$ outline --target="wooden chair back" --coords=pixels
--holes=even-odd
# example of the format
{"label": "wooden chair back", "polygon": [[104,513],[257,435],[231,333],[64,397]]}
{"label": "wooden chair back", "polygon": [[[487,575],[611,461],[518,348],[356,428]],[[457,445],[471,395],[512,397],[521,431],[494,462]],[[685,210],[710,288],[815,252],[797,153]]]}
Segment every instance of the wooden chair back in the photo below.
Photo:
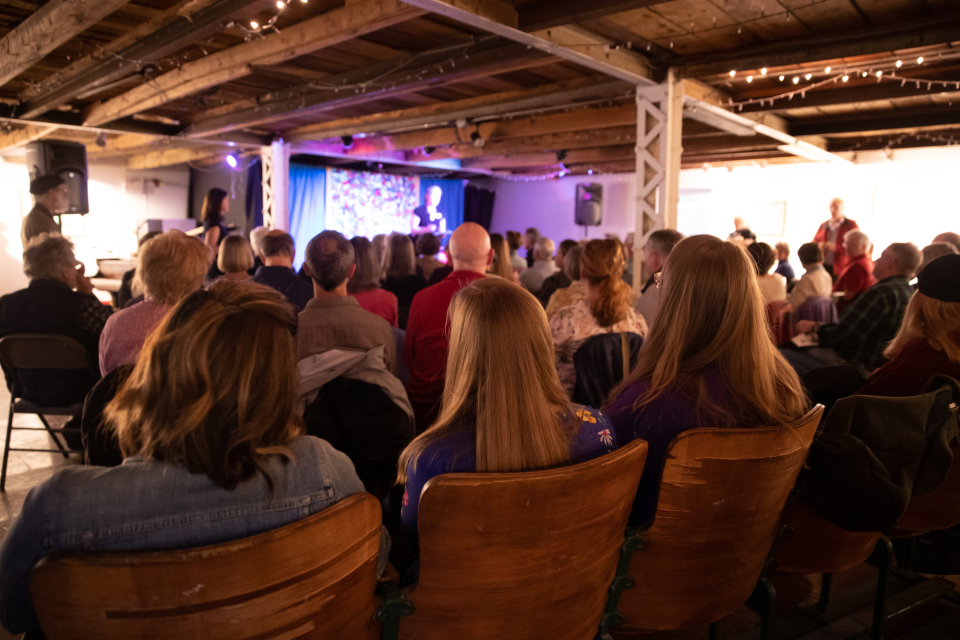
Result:
{"label": "wooden chair back", "polygon": [[653,523],[644,534],[646,546],[632,555],[629,573],[636,581],[636,586],[623,592],[618,609],[625,617],[624,628],[665,630],[710,623],[736,610],[750,596],[759,580],[780,525],[782,510],[801,470],[824,409],[818,405],[799,421],[784,427],[741,429],[704,428],[691,430],[677,436],[671,443],[663,465],[658,504]]}
{"label": "wooden chair back", "polygon": [[647,453],[647,442],[637,440],[609,454],[581,464],[535,472],[450,474],[436,477],[426,484],[419,505],[420,575],[416,586],[403,595],[414,603],[414,612],[400,621],[400,638],[422,640],[472,640],[546,638],[553,640],[591,640],[596,635],[616,568],[627,522]]}
{"label": "wooden chair back", "polygon": [[375,497],[358,493],[318,513],[281,528],[236,541],[194,549],[128,553],[56,553],[42,560],[32,573],[30,586],[35,609],[46,638],[53,640],[70,638],[214,640],[343,638],[373,640],[379,637],[379,627],[374,621],[377,559],[381,532],[381,508]]}
{"label": "wooden chair back", "polygon": [[944,483],[932,494],[911,499],[906,512],[896,524],[892,535],[897,537],[918,535],[922,533],[950,528],[960,523],[960,444],[955,443],[953,447],[953,462]]}
{"label": "wooden chair back", "polygon": [[801,499],[791,507],[786,519],[788,530],[776,546],[774,552],[778,571],[787,573],[818,574],[836,573],[860,564],[870,558],[882,532],[854,532],[845,530],[830,522],[816,511],[808,501]]}

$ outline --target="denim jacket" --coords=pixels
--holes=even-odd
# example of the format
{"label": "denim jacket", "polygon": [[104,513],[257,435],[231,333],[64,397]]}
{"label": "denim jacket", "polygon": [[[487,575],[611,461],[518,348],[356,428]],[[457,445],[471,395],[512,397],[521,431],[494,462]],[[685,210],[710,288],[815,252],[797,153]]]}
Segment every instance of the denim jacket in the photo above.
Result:
{"label": "denim jacket", "polygon": [[[75,467],[63,469],[29,492],[18,519],[12,524],[0,548],[0,622],[11,633],[40,629],[30,599],[28,586],[31,570],[41,558],[60,550],[109,551],[152,550],[196,547],[239,539],[274,529],[314,514],[351,495],[365,491],[349,459],[324,440],[304,435],[288,445],[293,457],[288,461],[273,455],[264,465],[274,484],[272,493],[262,473],[228,491],[215,485],[205,474],[192,474],[183,466],[131,457],[115,468]],[[384,530],[381,542],[379,569],[384,567],[390,539]]]}

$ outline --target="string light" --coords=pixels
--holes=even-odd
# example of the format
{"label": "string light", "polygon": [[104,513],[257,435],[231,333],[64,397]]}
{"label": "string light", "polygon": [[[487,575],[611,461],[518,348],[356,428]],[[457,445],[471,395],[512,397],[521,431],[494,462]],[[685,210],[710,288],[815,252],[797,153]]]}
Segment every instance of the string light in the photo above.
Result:
{"label": "string light", "polygon": [[737,72],[735,71],[737,70],[732,70],[729,72],[729,76],[731,77],[735,77]]}
{"label": "string light", "polygon": [[259,25],[257,21],[253,20],[250,23],[250,27],[253,29],[258,29],[259,27]]}
{"label": "string light", "polygon": [[753,77],[752,75],[747,77],[747,81],[748,83],[752,83]]}
{"label": "string light", "polygon": [[284,1],[283,3],[283,0],[278,0],[276,4],[277,8],[282,10],[283,9],[284,9],[286,5]]}
{"label": "string light", "polygon": [[792,81],[793,81],[793,84],[798,84],[800,79],[798,79],[800,78],[795,76]]}
{"label": "string light", "polygon": [[812,77],[812,74],[809,73],[805,75],[805,79],[809,81]]}
{"label": "string light", "polygon": [[762,68],[760,71],[761,75],[765,76],[767,73],[767,68]]}
{"label": "string light", "polygon": [[877,78],[881,78],[883,74],[883,71],[877,71],[875,75],[876,75]]}
{"label": "string light", "polygon": [[899,68],[903,65],[902,60],[899,60],[899,58],[896,62],[896,68]]}
{"label": "string light", "polygon": [[923,64],[924,59],[923,56],[919,56],[917,60],[917,64]]}
{"label": "string light", "polygon": [[779,77],[779,81],[782,82],[785,80],[785,76],[784,75],[780,75]]}
{"label": "string light", "polygon": [[849,80],[849,76],[848,75],[844,75],[842,78],[843,83],[844,82],[847,82]]}
{"label": "string light", "polygon": [[825,73],[828,74],[831,72],[831,67],[829,66],[828,65],[825,69]]}

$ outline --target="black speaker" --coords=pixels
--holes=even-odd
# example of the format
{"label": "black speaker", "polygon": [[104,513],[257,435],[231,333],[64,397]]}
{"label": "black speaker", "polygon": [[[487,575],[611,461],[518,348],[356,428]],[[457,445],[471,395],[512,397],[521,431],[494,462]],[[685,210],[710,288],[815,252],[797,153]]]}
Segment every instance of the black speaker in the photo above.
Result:
{"label": "black speaker", "polygon": [[26,162],[31,181],[41,175],[59,175],[64,181],[68,189],[69,207],[65,213],[74,214],[85,214],[89,212],[88,200],[86,147],[81,143],[58,141],[38,141],[26,145]]}
{"label": "black speaker", "polygon": [[575,219],[575,223],[580,226],[599,226],[602,222],[602,194],[603,188],[601,184],[595,183],[581,183],[576,185]]}

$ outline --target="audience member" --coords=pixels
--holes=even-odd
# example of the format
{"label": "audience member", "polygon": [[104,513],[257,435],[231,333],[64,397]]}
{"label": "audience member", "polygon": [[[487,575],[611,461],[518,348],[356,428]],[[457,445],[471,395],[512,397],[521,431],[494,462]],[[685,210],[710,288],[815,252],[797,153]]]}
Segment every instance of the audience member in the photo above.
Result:
{"label": "audience member", "polygon": [[858,362],[868,369],[875,369],[883,363],[883,351],[896,334],[913,291],[909,284],[921,262],[921,252],[912,243],[894,243],[886,248],[874,265],[874,274],[878,282],[846,308],[837,323],[820,325],[816,322],[801,320],[796,323],[796,333],[814,333],[817,337],[819,346],[800,350],[785,348],[783,354],[801,376],[819,367],[838,365],[849,361]]}
{"label": "audience member", "polygon": [[21,236],[22,245],[25,249],[31,239],[43,233],[60,233],[61,229],[60,225],[52,216],[61,214],[67,211],[69,207],[69,191],[63,179],[56,175],[40,175],[30,183],[30,192],[34,197],[35,204],[28,214],[22,221]]}
{"label": "audience member", "polygon": [[474,280],[485,277],[485,272],[493,260],[494,253],[486,230],[476,223],[464,223],[453,232],[448,243],[448,250],[454,269],[443,281],[422,291],[415,296],[411,307],[404,345],[404,360],[410,372],[410,380],[406,387],[415,414],[418,433],[424,431],[434,420],[443,391],[448,349],[448,309],[454,295]]}
{"label": "audience member", "polygon": [[[131,375],[105,411],[127,460],[114,468],[73,466],[62,469],[30,492],[21,512],[0,546],[0,621],[10,632],[40,633],[28,588],[31,571],[38,561],[56,551],[140,551],[196,547],[248,537],[305,518],[365,489],[348,458],[323,440],[302,436],[298,407],[298,377],[296,353],[296,317],[290,305],[277,293],[261,286],[239,287],[220,282],[183,300],[153,334]],[[381,545],[380,567],[385,566],[386,538]]]}
{"label": "audience member", "polygon": [[234,282],[250,281],[251,277],[248,272],[252,268],[254,261],[252,250],[247,240],[241,236],[229,236],[220,243],[216,265],[223,274],[219,279]]}
{"label": "audience member", "polygon": [[397,376],[396,344],[390,323],[383,318],[364,310],[356,299],[348,295],[347,286],[356,269],[354,247],[346,238],[336,231],[326,230],[311,239],[305,253],[305,263],[313,281],[314,296],[299,315],[298,355],[300,359],[334,349],[352,349],[368,351],[379,346],[384,346],[384,363],[393,374]]}
{"label": "audience member", "polygon": [[536,294],[542,305],[546,307],[551,297],[556,291],[570,286],[572,281],[564,271],[564,265],[566,256],[572,248],[579,246],[577,242],[570,239],[561,242],[556,252],[555,263],[557,271],[545,279],[538,293]]}
{"label": "audience member", "polygon": [[[42,233],[30,239],[23,254],[23,270],[30,282],[27,288],[0,297],[0,337],[19,333],[52,334],[64,335],[75,340],[83,346],[88,354],[89,371],[39,369],[19,371],[19,380],[23,399],[42,406],[59,406],[83,401],[86,394],[100,376],[97,363],[100,336],[111,311],[93,295],[93,287],[74,255],[72,243],[58,233]],[[13,372],[5,371],[8,389],[13,389],[16,382]]]}
{"label": "audience member", "polygon": [[437,475],[459,472],[507,472],[548,468],[598,457],[617,448],[607,417],[595,409],[570,404],[553,366],[550,330],[541,306],[531,294],[502,280],[493,278],[474,281],[454,296],[450,308],[448,371],[443,389],[442,409],[436,421],[401,453],[398,481],[405,483],[401,521],[404,540],[415,554],[418,548],[417,523],[419,497],[426,483]]}
{"label": "audience member", "polygon": [[526,250],[526,267],[528,268],[533,267],[535,260],[535,249],[537,241],[540,239],[541,235],[538,229],[534,227],[531,227],[526,229],[524,237],[524,247]]}
{"label": "audience member", "polygon": [[711,236],[701,235],[685,239],[671,252],[661,273],[662,301],[656,324],[642,346],[637,366],[613,393],[607,412],[621,445],[642,437],[650,446],[630,520],[631,525],[648,525],[655,513],[662,465],[669,444],[680,432],[699,427],[743,428],[782,425],[802,417],[809,406],[798,376],[779,355],[769,337],[762,298],[756,286],[754,263],[737,243],[725,242]]}
{"label": "audience member", "polygon": [[107,320],[99,340],[99,363],[101,374],[105,376],[120,365],[136,363],[147,337],[179,301],[202,286],[207,268],[208,252],[199,240],[188,236],[179,231],[172,230],[147,241],[140,249],[136,276],[137,288],[143,291],[144,300],[115,313]]}
{"label": "audience member", "polygon": [[844,213],[844,202],[839,198],[833,198],[829,205],[830,219],[821,224],[812,241],[819,244],[824,256],[824,268],[835,278],[841,274],[846,267],[849,261],[844,245],[845,234],[859,227],[856,222],[845,217]]}
{"label": "audience member", "polygon": [[749,224],[743,217],[734,217],[734,221],[735,231],[728,236],[728,239],[739,243],[746,248],[756,242],[757,238],[755,234],[750,229]]}
{"label": "audience member", "polygon": [[417,239],[416,246],[417,253],[421,256],[417,260],[417,264],[425,280],[429,281],[434,271],[445,266],[436,256],[440,252],[441,246],[441,242],[440,237],[427,233],[422,235]]}
{"label": "audience member", "polygon": [[960,380],[960,277],[960,255],[953,253],[932,260],[918,275],[917,291],[910,300],[898,332],[883,354],[888,360],[870,376],[869,383],[857,392],[862,395],[897,397],[919,395],[929,379],[936,374],[945,375]]}
{"label": "audience member", "polygon": [[557,270],[554,259],[555,242],[549,238],[541,237],[537,241],[533,250],[534,260],[533,266],[523,271],[520,276],[520,284],[526,289],[535,295],[539,292],[545,279],[554,274]]}
{"label": "audience member", "polygon": [[[399,327],[398,303],[396,295],[381,288],[380,269],[372,243],[363,236],[357,236],[349,240],[354,250],[355,271],[347,283],[347,291],[350,296],[357,300],[361,308],[386,320],[393,327]],[[420,238],[434,237],[428,233]]]}
{"label": "audience member", "polygon": [[562,309],[550,320],[550,324],[560,378],[567,392],[571,394],[577,380],[572,356],[587,338],[604,333],[634,332],[644,337],[647,333],[647,323],[636,312],[631,305],[631,289],[622,279],[624,255],[620,244],[614,240],[591,240],[583,249],[580,256],[581,279],[587,282],[587,291],[585,299],[573,305]]}
{"label": "audience member", "polygon": [[838,301],[838,309],[841,313],[850,303],[876,283],[873,274],[873,266],[868,252],[871,245],[869,237],[859,229],[854,229],[845,235],[843,243],[844,252],[848,261],[846,266],[835,281],[833,288],[833,292],[843,292],[842,301]]}
{"label": "audience member", "polygon": [[384,277],[383,288],[397,296],[398,301],[399,327],[405,330],[409,314],[410,306],[415,295],[426,287],[427,283],[421,271],[417,269],[413,242],[410,237],[402,234],[394,233],[388,238],[386,252],[384,260]]}
{"label": "audience member", "polygon": [[551,297],[546,308],[546,314],[549,321],[561,309],[575,304],[582,300],[586,297],[587,287],[586,281],[581,279],[580,258],[583,248],[578,244],[568,252],[564,259],[563,273],[571,280],[571,285],[565,288],[557,290]]}
{"label": "audience member", "polygon": [[948,243],[956,249],[959,254],[960,252],[960,234],[950,232],[946,232],[938,235],[933,239],[933,243],[942,242]]}
{"label": "audience member", "polygon": [[487,273],[500,277],[512,282],[519,282],[519,277],[513,268],[510,259],[509,247],[506,240],[501,234],[495,233],[490,234],[491,246],[494,251],[494,258],[493,262],[488,269]]}
{"label": "audience member", "polygon": [[[258,226],[249,232],[249,240],[254,256],[254,266],[251,273],[252,276],[259,267],[263,265],[262,254],[262,248],[260,242],[263,236],[270,232],[270,228],[263,226]],[[306,279],[308,283],[309,285],[309,279]]]}
{"label": "audience member", "polygon": [[922,270],[928,263],[937,258],[942,256],[960,253],[960,252],[947,242],[936,242],[927,246],[922,249],[922,262],[919,270]]}
{"label": "audience member", "polygon": [[795,271],[789,261],[790,249],[789,244],[785,242],[779,242],[775,244],[775,249],[778,263],[774,273],[782,275],[786,278],[788,290],[792,288],[796,279]]}
{"label": "audience member", "polygon": [[832,278],[823,266],[823,254],[818,243],[804,243],[799,249],[797,255],[805,271],[791,292],[788,298],[788,305],[790,310],[797,311],[806,300],[810,298],[831,296],[833,284]]}
{"label": "audience member", "polygon": [[[124,272],[121,278],[121,283],[116,295],[115,302],[116,309],[123,309],[134,304],[141,302],[143,299],[143,292],[139,290],[135,293],[133,292],[134,278],[137,268],[133,268]],[[146,242],[151,239],[160,235],[162,231],[150,231],[139,238],[138,243],[138,254]],[[205,259],[209,265],[209,254]]]}
{"label": "audience member", "polygon": [[769,273],[776,263],[776,255],[773,248],[769,244],[762,242],[756,242],[748,245],[748,252],[754,261],[760,290],[765,304],[785,301],[787,294],[787,283],[785,277],[777,273]]}
{"label": "audience member", "polygon": [[377,260],[382,272],[386,251],[387,240],[388,236],[384,234],[379,234],[374,236],[372,242]]}
{"label": "audience member", "polygon": [[684,237],[680,232],[670,229],[663,229],[651,233],[644,248],[644,273],[649,274],[648,279],[641,290],[641,297],[636,301],[634,308],[644,319],[648,327],[652,327],[656,320],[660,306],[661,296],[661,289],[655,286],[655,276],[660,272],[668,257],[674,248]]}
{"label": "audience member", "polygon": [[523,245],[523,238],[518,231],[506,231],[506,237],[510,251],[511,264],[514,269],[518,273],[527,267],[527,263],[525,259],[518,256],[518,251]]}
{"label": "audience member", "polygon": [[268,286],[283,294],[299,314],[313,295],[312,285],[298,276],[293,268],[295,253],[294,239],[287,233],[281,230],[272,230],[262,236],[259,240],[262,265],[256,271],[252,278],[254,282]]}

